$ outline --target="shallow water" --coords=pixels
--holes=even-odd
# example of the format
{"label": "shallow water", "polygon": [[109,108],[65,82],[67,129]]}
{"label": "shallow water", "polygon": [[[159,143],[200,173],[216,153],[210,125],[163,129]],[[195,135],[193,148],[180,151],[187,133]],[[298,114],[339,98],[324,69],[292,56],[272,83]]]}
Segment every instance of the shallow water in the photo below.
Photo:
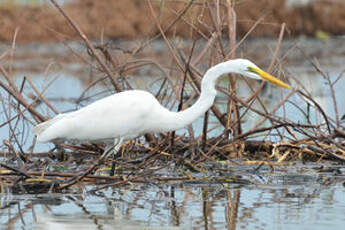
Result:
{"label": "shallow water", "polygon": [[81,194],[47,194],[31,196],[27,195],[16,196],[6,195],[1,195],[0,229],[35,229],[39,230],[54,229],[169,229],[311,229],[340,229],[344,223],[345,202],[343,198],[345,192],[344,181],[344,166],[338,166],[339,174],[329,173],[316,173],[314,166],[296,165],[292,172],[290,168],[277,167],[275,172],[270,172],[265,168],[254,174],[249,167],[240,169],[243,178],[249,177],[256,183],[249,185],[214,183],[203,183],[199,182],[173,185],[161,184],[135,184],[128,186],[92,192],[95,187],[91,186],[86,186]]}
{"label": "shallow water", "polygon": [[[238,167],[233,166],[233,172],[230,176],[236,176],[249,180],[251,184],[241,184],[200,182],[180,184],[139,184],[117,188],[110,188],[96,192],[91,191],[97,187],[91,186],[74,188],[70,194],[14,195],[7,193],[0,194],[0,229],[184,229],[334,229],[341,229],[345,223],[344,213],[345,209],[344,166],[327,164],[331,172],[320,172],[316,169],[320,164],[309,164],[305,165],[299,164],[287,167],[275,167],[273,172],[264,167],[257,172],[253,167],[246,166]],[[72,111],[91,102],[87,99],[75,104],[87,83],[93,77],[87,71],[79,69],[84,66],[80,63],[68,63],[62,68],[56,65],[47,71],[43,71],[51,60],[41,60],[44,67],[42,72],[18,71],[14,74],[17,85],[21,84],[24,74],[41,90],[54,78],[54,84],[47,88],[45,95],[60,112]],[[288,56],[285,71],[287,75],[296,77],[331,118],[336,118],[330,90],[321,75],[301,57]],[[324,44],[314,40],[302,42],[300,46],[320,61],[322,68],[333,80],[343,73],[345,60],[344,52],[345,42],[338,39],[333,43]],[[155,78],[145,77],[151,73],[149,69],[143,68],[140,78],[129,78],[138,88],[154,91],[160,86],[159,74],[154,74]],[[289,92],[267,85],[261,96],[264,103],[270,110]],[[284,109],[276,111],[295,122],[306,123],[306,118],[301,111],[291,104],[287,104]],[[345,114],[345,81],[342,77],[335,87],[335,95],[337,99],[339,115]],[[25,151],[32,145],[31,126],[23,125],[16,130]],[[93,99],[109,95],[111,91],[103,87],[96,87],[86,93],[85,97],[96,95]],[[52,51],[56,58],[64,53],[61,47],[50,44],[45,47],[39,47],[41,52],[46,54]],[[261,118],[253,113],[245,116],[244,130],[248,130]],[[24,69],[36,62],[23,58],[22,62],[14,63],[15,67]],[[10,133],[7,125],[0,129],[0,140],[8,140]],[[295,96],[290,99],[306,112],[307,104],[300,98]],[[36,44],[18,48],[19,54],[38,49]],[[317,124],[322,122],[320,116],[312,110],[309,119]],[[48,150],[52,145],[47,144],[36,145],[34,152]],[[296,43],[289,41],[282,44],[283,53]],[[196,136],[200,133],[202,118],[193,124],[196,130]],[[253,48],[258,45],[274,46],[268,41],[261,41],[252,43]],[[4,107],[1,108],[0,124],[7,120]],[[239,95],[246,96],[246,86],[241,82]],[[0,93],[3,100],[3,105],[7,103],[7,95],[1,88]],[[39,111],[48,116],[54,115],[43,106]],[[318,52],[313,48],[321,46],[327,47],[327,51]],[[31,91],[29,86],[24,86],[24,96],[28,96]],[[219,93],[218,102],[225,102],[224,97]],[[81,49],[77,44],[70,44],[72,48]],[[217,128],[212,134],[222,131]],[[204,174],[195,176],[203,178]],[[224,80],[220,85],[228,83]],[[187,133],[185,129],[179,133]],[[274,140],[275,136],[267,137]],[[259,109],[259,104],[253,104]],[[163,46],[158,42],[157,47]],[[75,78],[77,71],[80,75]],[[291,85],[296,86],[293,80]]]}

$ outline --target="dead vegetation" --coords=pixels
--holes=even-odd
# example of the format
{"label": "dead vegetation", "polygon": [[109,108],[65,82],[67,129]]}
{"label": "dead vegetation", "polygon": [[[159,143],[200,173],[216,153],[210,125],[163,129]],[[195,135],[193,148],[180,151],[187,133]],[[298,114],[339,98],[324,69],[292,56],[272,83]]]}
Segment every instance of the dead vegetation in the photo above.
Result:
{"label": "dead vegetation", "polygon": [[[1,96],[3,115],[7,120],[0,127],[8,127],[10,131],[9,139],[3,141],[2,159],[0,175],[2,192],[9,188],[16,193],[37,193],[51,191],[60,192],[82,183],[95,185],[96,190],[112,186],[116,186],[138,182],[151,183],[178,183],[185,181],[194,181],[229,180],[229,175],[225,178],[219,177],[220,171],[231,173],[231,165],[236,164],[233,159],[241,159],[241,164],[267,165],[271,167],[282,165],[290,165],[297,161],[307,161],[320,162],[326,159],[342,163],[345,159],[344,130],[343,117],[339,114],[334,88],[343,74],[332,80],[315,61],[310,63],[324,78],[331,92],[336,117],[330,117],[310,95],[308,89],[302,88],[298,81],[291,76],[287,79],[295,88],[275,103],[275,107],[269,110],[259,96],[266,83],[261,83],[259,87],[253,87],[250,81],[246,83],[251,90],[246,98],[237,96],[237,86],[235,78],[231,75],[227,88],[218,88],[227,97],[225,109],[221,109],[219,104],[215,104],[205,115],[201,135],[196,135],[192,126],[187,127],[188,136],[180,136],[174,133],[164,134],[146,134],[145,138],[127,143],[122,149],[122,157],[115,159],[107,159],[101,162],[98,158],[105,147],[101,145],[75,145],[56,143],[57,151],[31,154],[35,147],[35,140],[25,140],[33,143],[29,151],[22,148],[22,143],[32,126],[47,119],[37,107],[44,108],[54,114],[59,112],[44,96],[45,90],[39,91],[28,78],[23,78],[20,86],[16,85],[11,76],[11,63],[13,59],[17,33],[14,33],[12,49],[1,54],[1,58],[11,60],[8,66],[0,65],[0,71],[5,80],[0,80],[0,85],[4,92]],[[151,1],[146,1],[152,20],[151,26],[158,28],[159,34],[146,38],[133,50],[119,50],[127,54],[127,60],[118,60],[115,52],[108,43],[93,44],[76,23],[55,1],[51,0],[63,17],[79,35],[90,55],[91,65],[105,76],[90,83],[86,90],[97,85],[110,85],[117,92],[133,88],[131,84],[126,78],[125,74],[148,65],[164,73],[165,77],[156,96],[163,105],[175,106],[180,110],[189,105],[199,95],[200,81],[203,74],[203,66],[209,66],[228,59],[238,57],[236,50],[256,28],[260,20],[251,27],[243,37],[236,38],[237,15],[232,1],[208,1],[204,3],[204,9],[209,15],[211,20],[206,22],[200,21],[207,30],[202,32],[183,19],[189,9],[200,3],[186,2],[171,20],[171,25],[178,21],[189,26],[190,37],[187,46],[180,46],[177,37],[166,35],[167,28],[161,24],[160,18]],[[278,109],[287,110],[287,103],[302,111],[305,109],[289,100],[294,96],[298,96],[309,105],[312,111],[320,117],[319,121],[310,121],[308,111],[304,111],[306,123],[295,122],[284,115],[277,115]],[[167,68],[166,60],[140,58],[141,51],[158,38],[163,39],[169,50],[170,63]],[[268,72],[283,76],[282,65],[279,52],[286,28],[284,22],[277,37],[277,43],[269,65]],[[245,115],[250,112],[262,117],[248,130],[244,131],[243,127]],[[99,168],[103,165],[109,165],[116,160],[116,176],[105,176]],[[30,98],[23,96],[22,91],[25,84],[33,90]],[[203,49],[194,50],[198,39],[206,40]],[[174,167],[173,174],[162,175],[156,172]],[[224,131],[212,138],[209,134],[215,127]],[[232,183],[252,183],[240,178],[232,178]],[[186,95],[185,86],[192,88],[193,92]],[[214,116],[217,121],[216,125],[211,124],[209,119]],[[254,102],[260,103],[260,110],[253,106]],[[274,135],[276,141],[270,142],[269,135]],[[249,140],[254,137],[262,140],[258,141]],[[217,168],[213,166],[220,163]]]}

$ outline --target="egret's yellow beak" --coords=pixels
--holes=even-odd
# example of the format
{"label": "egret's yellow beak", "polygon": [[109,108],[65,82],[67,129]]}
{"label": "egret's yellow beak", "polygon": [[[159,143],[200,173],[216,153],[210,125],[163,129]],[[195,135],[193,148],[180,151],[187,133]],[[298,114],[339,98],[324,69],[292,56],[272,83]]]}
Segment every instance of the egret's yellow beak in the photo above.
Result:
{"label": "egret's yellow beak", "polygon": [[272,83],[281,87],[287,88],[290,89],[291,87],[285,83],[276,78],[262,70],[258,68],[252,67],[248,67],[248,70],[257,74],[265,80],[266,80]]}

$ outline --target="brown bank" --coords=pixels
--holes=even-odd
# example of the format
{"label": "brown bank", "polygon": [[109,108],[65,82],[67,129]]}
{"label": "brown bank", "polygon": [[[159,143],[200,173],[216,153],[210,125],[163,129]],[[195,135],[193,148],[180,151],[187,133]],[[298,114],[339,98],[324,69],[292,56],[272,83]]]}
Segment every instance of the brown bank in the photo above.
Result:
{"label": "brown bank", "polygon": [[[345,34],[345,1],[329,0],[314,1],[307,5],[291,6],[284,0],[245,0],[241,1],[234,1],[238,21],[237,30],[238,35],[242,36],[254,25],[256,21],[263,17],[263,20],[250,36],[277,36],[282,23],[286,23],[290,36],[304,34],[313,36],[319,30],[336,35]],[[91,39],[100,39],[102,35],[107,38],[140,38],[153,35],[159,32],[154,23],[152,13],[146,0],[76,0],[63,6],[66,11],[78,24]],[[56,9],[50,5],[32,7],[12,5],[3,5],[0,9],[0,40],[9,42],[13,39],[14,31],[19,27],[18,42],[42,41],[54,41],[60,39],[76,39],[77,35],[66,22]],[[212,20],[216,20],[215,15],[211,16],[208,7],[212,5],[212,1],[205,1],[195,0],[192,5],[187,1],[151,1],[156,15],[158,16],[163,28],[167,28],[170,24],[174,23],[167,32],[185,37],[202,33],[209,36]],[[220,20],[224,20],[224,29],[227,29],[227,1],[221,1]],[[184,12],[181,17],[177,18],[182,11]]]}

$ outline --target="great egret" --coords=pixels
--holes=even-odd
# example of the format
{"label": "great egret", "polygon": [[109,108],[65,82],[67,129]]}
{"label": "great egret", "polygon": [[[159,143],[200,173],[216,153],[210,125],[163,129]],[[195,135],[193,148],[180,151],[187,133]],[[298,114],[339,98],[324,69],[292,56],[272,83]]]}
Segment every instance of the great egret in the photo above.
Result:
{"label": "great egret", "polygon": [[172,112],[162,106],[152,94],[148,92],[140,90],[131,90],[117,93],[94,102],[87,106],[76,111],[67,113],[60,114],[53,118],[38,125],[34,128],[34,132],[37,136],[38,142],[46,142],[58,140],[74,140],[96,142],[103,142],[107,143],[107,147],[102,156],[107,157],[111,151],[108,151],[110,146],[114,145],[114,155],[118,152],[124,140],[131,139],[147,133],[158,132],[166,132],[180,129],[190,124],[209,109],[213,104],[216,94],[215,84],[218,78],[223,75],[229,73],[239,74],[254,79],[263,79],[284,88],[290,88],[290,86],[262,70],[249,60],[243,59],[234,59],[216,65],[208,69],[201,82],[201,93],[199,98],[194,105],[185,110],[178,112]]}

